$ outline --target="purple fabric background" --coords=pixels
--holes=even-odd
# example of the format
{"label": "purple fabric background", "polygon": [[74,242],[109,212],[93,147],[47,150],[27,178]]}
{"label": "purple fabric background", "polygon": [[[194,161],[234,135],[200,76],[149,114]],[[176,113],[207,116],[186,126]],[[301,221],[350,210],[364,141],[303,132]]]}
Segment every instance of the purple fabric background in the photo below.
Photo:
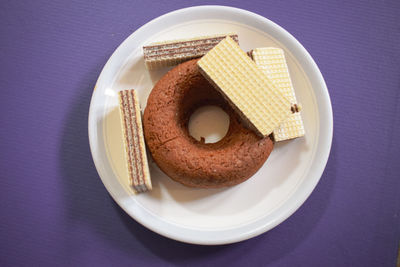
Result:
{"label": "purple fabric background", "polygon": [[395,266],[400,236],[400,140],[400,1],[306,1],[217,1],[212,3],[243,8],[260,14],[283,26],[301,42],[315,59],[325,77],[331,96],[334,114],[334,137],[330,158],[322,178],[312,195],[298,211],[286,221],[268,233],[241,243],[211,247],[190,245],[170,240],[151,232],[134,221],[117,206],[108,194],[97,175],[90,153],[87,134],[87,119],[90,97],[98,75],[109,56],[124,39],[140,26],[159,15],[184,7],[211,3],[206,1],[181,1],[172,0],[164,2],[119,1],[1,1],[0,8],[0,266],[56,265],[119,266],[181,265],[200,266]]}

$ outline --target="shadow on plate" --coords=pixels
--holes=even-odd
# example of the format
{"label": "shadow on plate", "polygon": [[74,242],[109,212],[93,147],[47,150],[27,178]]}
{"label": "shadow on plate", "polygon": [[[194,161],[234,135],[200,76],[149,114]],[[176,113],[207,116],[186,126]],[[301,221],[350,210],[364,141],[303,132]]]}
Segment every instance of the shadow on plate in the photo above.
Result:
{"label": "shadow on plate", "polygon": [[[171,180],[164,173],[161,179],[155,179],[155,183],[160,183],[175,201],[185,206],[185,208],[200,214],[206,212],[221,216],[244,212],[248,209],[248,203],[258,203],[264,199],[271,192],[283,184],[299,163],[300,157],[288,162],[286,168],[280,170],[280,176],[277,178],[273,177],[255,176],[241,184],[231,187],[215,189],[203,189],[189,188]],[[223,203],[230,198],[237,200],[234,203],[234,210],[232,209],[218,208],[214,203]],[[247,201],[239,201],[238,194],[242,194],[244,191],[242,187],[246,187],[245,192],[253,192],[245,197]],[[185,205],[198,200],[210,198],[208,201],[204,201],[203,204],[198,203],[197,205]],[[269,158],[265,164],[273,164]],[[305,146],[301,146],[301,149],[309,149]],[[302,150],[297,152],[302,154]]]}
{"label": "shadow on plate", "polygon": [[[135,60],[128,69],[124,70],[117,82],[123,87],[129,87],[133,84],[138,84],[140,85],[145,84],[146,88],[142,88],[139,93],[141,94],[139,96],[142,102],[147,99],[148,95],[151,91],[152,87],[159,81],[161,77],[165,75],[168,71],[174,67],[174,66],[169,67],[165,67],[157,70],[152,70],[150,71],[145,68],[144,60],[143,56],[138,59],[133,59]],[[142,110],[146,106],[141,103]],[[152,81],[149,83],[145,81]]]}
{"label": "shadow on plate", "polygon": [[[113,168],[119,181],[127,191],[131,190],[129,184],[128,174],[126,170],[124,155],[125,153],[122,138],[122,131],[120,123],[120,116],[118,107],[114,107],[104,118],[98,122],[98,127],[104,127],[110,162]],[[157,199],[158,201],[162,201],[163,195],[161,191],[164,189],[170,196],[177,197],[176,201],[183,203],[194,201],[213,195],[224,190],[225,189],[211,189],[207,190],[201,189],[194,189],[186,187],[172,180],[160,170],[152,158],[150,153],[148,153],[149,166],[152,179],[153,190],[146,193],[146,196]]]}

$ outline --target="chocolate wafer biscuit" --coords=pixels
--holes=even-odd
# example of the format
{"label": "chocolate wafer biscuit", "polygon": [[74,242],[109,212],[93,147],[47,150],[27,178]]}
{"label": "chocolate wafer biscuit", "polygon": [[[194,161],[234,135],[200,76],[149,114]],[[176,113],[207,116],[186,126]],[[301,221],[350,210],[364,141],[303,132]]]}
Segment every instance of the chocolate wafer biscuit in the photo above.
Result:
{"label": "chocolate wafer biscuit", "polygon": [[135,90],[125,90],[119,92],[119,105],[123,135],[123,140],[125,149],[126,165],[127,166],[130,183],[136,192],[142,192],[153,189],[152,187],[148,165],[142,125],[140,107],[137,95]]}
{"label": "chocolate wafer biscuit", "polygon": [[200,57],[205,54],[227,36],[229,36],[237,42],[238,42],[238,34],[229,33],[231,34],[225,34],[199,37],[188,39],[184,39],[161,42],[153,43],[143,47],[145,65],[147,69],[152,70],[168,66],[172,66],[194,58]]}

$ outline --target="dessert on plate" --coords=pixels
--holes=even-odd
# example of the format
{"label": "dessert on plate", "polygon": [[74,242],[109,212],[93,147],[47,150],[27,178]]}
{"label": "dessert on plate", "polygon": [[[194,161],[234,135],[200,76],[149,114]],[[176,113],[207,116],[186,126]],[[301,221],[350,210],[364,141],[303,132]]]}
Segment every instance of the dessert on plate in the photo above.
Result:
{"label": "dessert on plate", "polygon": [[[138,100],[134,89],[119,92],[121,121],[124,134],[126,164],[133,189],[137,192],[143,192],[152,188],[147,162],[145,143],[156,164],[172,179],[186,186],[202,188],[216,188],[236,185],[250,178],[265,162],[273,149],[274,143],[303,136],[305,132],[294,90],[290,77],[283,50],[276,48],[256,48],[246,54],[238,45],[238,34],[225,34],[153,43],[143,47],[146,68],[151,70],[167,66],[178,65],[167,73],[156,83],[149,96],[142,120]],[[229,115],[230,123],[227,134],[216,143],[206,143],[202,140],[197,140],[190,135],[188,129],[189,118],[196,109],[205,105],[215,105],[220,107]]]}

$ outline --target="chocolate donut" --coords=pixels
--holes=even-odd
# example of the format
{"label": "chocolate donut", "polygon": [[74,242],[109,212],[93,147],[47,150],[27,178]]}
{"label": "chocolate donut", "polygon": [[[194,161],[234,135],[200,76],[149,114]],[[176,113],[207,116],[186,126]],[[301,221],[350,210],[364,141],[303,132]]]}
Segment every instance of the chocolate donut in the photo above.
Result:
{"label": "chocolate donut", "polygon": [[[273,149],[273,142],[269,137],[261,138],[243,125],[240,118],[220,94],[200,73],[196,64],[198,58],[183,63],[174,68],[161,78],[154,87],[148,99],[143,118],[145,139],[154,161],[170,178],[187,186],[203,188],[216,188],[235,185],[248,179],[263,165]],[[216,143],[203,143],[193,138],[188,131],[188,124],[191,114],[198,108],[205,105],[215,105],[220,107],[230,116],[230,124],[226,136]]]}

